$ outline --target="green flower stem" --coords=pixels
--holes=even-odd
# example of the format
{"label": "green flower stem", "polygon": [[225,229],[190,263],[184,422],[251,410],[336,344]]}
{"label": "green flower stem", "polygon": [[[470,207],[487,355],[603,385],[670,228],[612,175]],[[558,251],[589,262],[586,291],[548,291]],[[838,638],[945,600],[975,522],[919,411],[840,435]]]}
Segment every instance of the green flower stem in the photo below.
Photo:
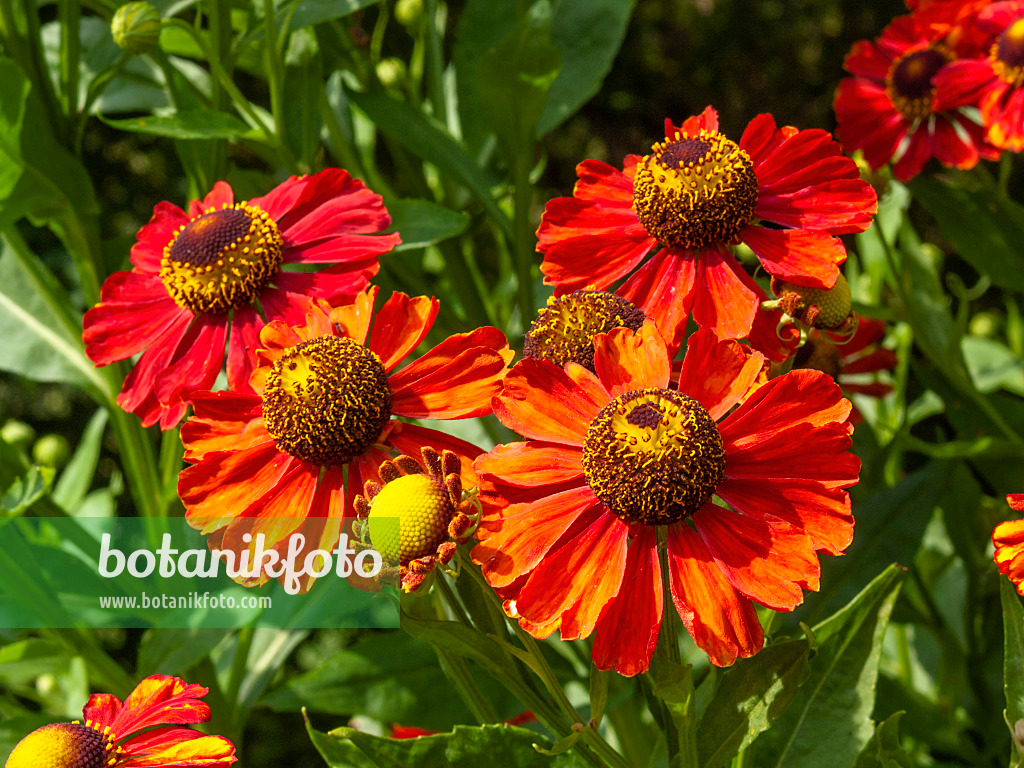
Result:
{"label": "green flower stem", "polygon": [[[25,35],[27,59],[21,63],[29,71],[25,72],[32,81],[33,88],[42,99],[49,119],[49,124],[62,143],[66,143],[67,135],[67,124],[63,117],[59,102],[49,75],[49,68],[46,62],[42,47],[41,32],[38,3],[34,0],[22,0],[22,12],[27,23],[27,34]],[[76,58],[74,66],[79,66]]]}
{"label": "green flower stem", "polygon": [[[661,661],[669,667],[681,665],[677,630],[674,619],[674,611],[669,579],[669,567],[667,549],[667,527],[659,526],[656,530],[662,586],[663,602],[662,620],[659,637],[655,650],[656,659]],[[690,750],[681,750],[679,734],[672,716],[667,707],[661,704],[661,719],[664,724],[669,763],[677,764]]]}
{"label": "green flower stem", "polygon": [[60,27],[60,75],[63,109],[70,125],[75,125],[78,107],[79,73],[81,4],[80,0],[63,0],[57,4]]}
{"label": "green flower stem", "polygon": [[236,645],[233,657],[228,680],[224,691],[226,700],[233,709],[231,718],[233,723],[239,731],[245,713],[236,707],[238,702],[240,689],[245,678],[251,648],[256,630],[252,627],[243,627],[238,632]]}
{"label": "green flower stem", "polygon": [[276,27],[276,15],[273,0],[263,0],[265,43],[263,47],[265,69],[270,93],[271,112],[274,118],[277,140],[281,145],[286,145],[284,109],[285,105],[283,75],[280,44]]}
{"label": "green flower stem", "polygon": [[163,499],[168,502],[173,502],[178,500],[176,491],[177,479],[183,467],[184,446],[180,437],[180,427],[176,427],[163,433],[161,439],[159,471]]}
{"label": "green flower stem", "polygon": [[533,189],[530,182],[530,173],[532,166],[533,147],[532,143],[527,147],[522,147],[514,154],[513,171],[513,204],[514,208],[512,249],[514,253],[518,286],[517,291],[521,328],[525,333],[537,309],[535,305],[533,285],[533,271],[536,249],[531,217],[533,197]]}
{"label": "green flower stem", "polygon": [[[554,699],[562,713],[571,724],[580,723],[586,725],[579,733],[581,741],[589,747],[608,768],[630,768],[625,760],[601,735],[596,728],[586,724],[579,713],[568,699],[562,686],[544,656],[536,639],[522,628],[519,623],[506,615],[505,620],[513,630],[529,660],[528,664],[541,681],[550,696]],[[472,577],[480,586],[487,599],[500,607],[499,598],[484,578],[481,571],[470,562],[464,562],[462,571],[470,573]],[[466,559],[465,555],[460,551],[460,557]],[[532,704],[525,701],[533,710]]]}

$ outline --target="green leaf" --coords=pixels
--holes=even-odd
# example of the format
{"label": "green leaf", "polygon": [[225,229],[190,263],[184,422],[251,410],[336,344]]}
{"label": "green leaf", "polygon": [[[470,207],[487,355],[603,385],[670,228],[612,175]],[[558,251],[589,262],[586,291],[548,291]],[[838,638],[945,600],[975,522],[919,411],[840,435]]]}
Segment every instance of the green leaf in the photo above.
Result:
{"label": "green leaf", "polygon": [[74,454],[61,474],[53,493],[53,500],[66,511],[74,512],[87,496],[92,483],[99,458],[102,439],[107,420],[107,411],[99,408],[90,420],[81,438]]}
{"label": "green leaf", "polygon": [[876,578],[847,606],[812,629],[819,647],[810,662],[810,674],[787,711],[757,742],[754,748],[755,765],[779,768],[809,768],[827,765],[833,768],[852,768],[875,730],[871,717],[875,698],[875,687],[882,644],[891,613],[905,573],[898,566],[891,566]]}
{"label": "green leaf", "polygon": [[942,232],[962,257],[981,273],[989,276],[996,285],[1018,291],[1024,291],[1024,256],[1020,249],[1020,243],[1024,242],[1024,208],[1002,195],[978,174],[950,172],[937,177],[922,174],[909,184],[913,196],[925,206],[935,219]]}
{"label": "green leaf", "polygon": [[474,73],[474,81],[478,100],[493,130],[509,155],[523,151],[533,143],[536,135],[536,127],[547,102],[548,93],[560,68],[560,58],[557,50],[549,43],[550,31],[549,5],[545,2],[537,2],[524,21],[516,25],[499,44],[485,53],[477,63]]}
{"label": "green leaf", "polygon": [[25,477],[17,479],[0,500],[0,514],[7,517],[20,515],[47,494],[51,486],[56,471],[50,467],[32,466]]}
{"label": "green leaf", "polygon": [[238,118],[230,114],[208,109],[190,109],[167,115],[150,115],[134,118],[118,119],[100,118],[110,127],[125,131],[166,137],[184,140],[220,139],[233,138],[250,132],[250,127]]}
{"label": "green leaf", "polygon": [[967,336],[962,339],[961,346],[967,368],[976,389],[985,395],[999,389],[1004,389],[1019,395],[1024,395],[1024,363],[1008,348],[996,340],[971,336]]}
{"label": "green leaf", "polygon": [[878,725],[871,739],[865,746],[857,760],[854,768],[914,768],[915,764],[901,747],[899,739],[899,724],[904,712],[897,712]]}
{"label": "green leaf", "polygon": [[[1014,744],[1018,743],[1017,724],[1024,720],[1024,608],[1013,585],[1008,578],[1000,576],[1000,594],[1003,617],[1004,648],[1003,676],[1006,705],[1004,717],[1009,727]],[[1022,760],[1019,747],[1015,747],[1010,762],[1011,768],[1021,765]]]}
{"label": "green leaf", "polygon": [[740,660],[721,674],[711,698],[698,724],[697,737],[699,764],[708,768],[725,764],[740,751],[745,749],[763,732],[786,711],[809,674],[808,659],[810,648],[807,640],[792,640],[776,643],[766,647],[752,658]]}
{"label": "green leaf", "polygon": [[323,61],[318,49],[316,39],[311,30],[302,30],[292,34],[289,41],[289,49],[285,61],[283,90],[289,106],[284,110],[283,132],[287,144],[296,158],[307,168],[312,169],[319,149],[322,124],[321,109],[321,95],[324,87]]}
{"label": "green leaf", "polygon": [[330,768],[426,768],[430,766],[449,768],[477,768],[481,765],[499,765],[503,768],[572,768],[582,764],[572,752],[550,757],[535,750],[534,744],[550,750],[551,742],[526,729],[504,725],[458,726],[450,733],[400,740],[381,738],[343,726],[324,734],[312,728],[307,721],[307,730],[312,742]]}
{"label": "green leaf", "polygon": [[33,254],[17,252],[7,239],[0,239],[0,368],[36,381],[69,383],[82,386],[102,400],[105,383],[86,356],[81,338],[70,334],[63,315],[71,305],[70,299],[51,274]]}
{"label": "green leaf", "polygon": [[445,175],[453,176],[471,192],[503,231],[510,236],[511,226],[507,216],[499,207],[491,192],[492,182],[459,143],[412,105],[380,93],[363,93],[348,89],[347,94],[350,101],[365,113],[385,135],[419,157],[435,165]]}
{"label": "green leaf", "polygon": [[697,766],[696,721],[696,702],[691,667],[672,662],[656,657],[648,674],[653,683],[652,694],[663,703],[671,717],[676,731],[680,752],[673,764],[685,766]]}
{"label": "green leaf", "polygon": [[468,225],[470,217],[465,212],[455,211],[425,200],[411,199],[402,199],[389,202],[387,208],[392,217],[392,224],[388,231],[398,231],[403,241],[393,250],[398,251],[422,248],[462,234]]}
{"label": "green leaf", "polygon": [[187,628],[148,629],[140,643],[137,670],[137,675],[141,678],[153,674],[182,675],[210,654],[225,638],[225,630],[219,629]]}

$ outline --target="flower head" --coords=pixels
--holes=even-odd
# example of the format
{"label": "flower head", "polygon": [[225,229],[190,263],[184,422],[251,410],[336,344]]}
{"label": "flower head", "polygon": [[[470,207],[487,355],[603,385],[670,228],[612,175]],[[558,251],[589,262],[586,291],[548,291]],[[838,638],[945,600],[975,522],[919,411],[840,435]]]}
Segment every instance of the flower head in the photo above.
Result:
{"label": "flower head", "polygon": [[5,768],[128,768],[133,766],[151,768],[226,768],[236,762],[235,749],[229,740],[220,736],[209,736],[190,728],[180,726],[204,722],[210,720],[210,707],[200,700],[209,690],[171,676],[157,675],[144,679],[124,702],[110,694],[93,694],[83,709],[84,724],[80,722],[50,724],[34,731],[19,742],[6,762]]}
{"label": "flower head", "polygon": [[595,374],[572,362],[560,368],[541,360],[523,360],[512,369],[494,406],[497,417],[527,440],[499,446],[476,460],[484,512],[472,556],[525,629],[540,637],[559,629],[564,640],[595,635],[594,660],[598,667],[632,675],[648,669],[662,619],[662,567],[658,547],[667,546],[668,579],[675,608],[699,647],[719,666],[758,652],[764,636],[752,603],[789,611],[803,601],[803,589],[818,589],[818,550],[839,555],[852,539],[853,522],[846,488],[856,483],[860,461],[850,453],[849,405],[831,379],[818,371],[797,371],[763,382],[764,356],[737,342],[718,339],[706,328],[689,337],[677,388],[669,388],[671,369],[667,345],[650,321],[637,332],[621,328],[595,338]]}
{"label": "flower head", "polygon": [[[378,270],[378,257],[400,242],[397,234],[373,235],[388,226],[391,220],[379,197],[342,169],[328,169],[312,176],[292,177],[262,197],[236,203],[230,185],[219,181],[203,201],[192,201],[187,212],[167,202],[158,205],[150,222],[140,230],[131,254],[132,270],[113,274],[103,285],[100,303],[86,314],[83,334],[88,357],[99,366],[143,353],[126,379],[117,401],[124,409],[139,414],[146,426],[159,422],[163,430],[175,426],[185,413],[188,394],[195,389],[211,389],[227,356],[227,380],[231,389],[249,391],[248,381],[255,362],[252,355],[265,322],[278,318],[297,323],[303,319],[304,295],[330,300],[356,294]],[[288,264],[331,264],[319,272],[286,271]]]}
{"label": "flower head", "polygon": [[975,3],[969,6],[978,13],[970,20],[976,28],[987,35],[989,46],[987,58],[959,58],[934,77],[936,108],[952,109],[964,106],[977,106],[980,110],[986,138],[995,147],[1016,152],[1024,151],[1024,41],[1024,6],[1015,0],[1006,0],[979,7]]}
{"label": "flower head", "polygon": [[440,454],[428,446],[421,448],[422,463],[405,454],[384,462],[379,467],[380,483],[366,481],[363,495],[355,496],[354,505],[358,518],[358,531],[364,544],[372,545],[388,565],[388,573],[396,577],[405,593],[417,590],[438,565],[447,564],[455,554],[457,545],[468,540],[480,520],[479,503],[464,492],[461,474],[461,459],[447,449]]}
{"label": "flower head", "polygon": [[750,331],[759,299],[757,286],[739,264],[728,247],[741,242],[749,246],[769,274],[799,285],[830,289],[847,254],[837,235],[865,230],[877,208],[876,194],[826,131],[777,127],[771,115],[756,116],[736,143],[719,132],[717,113],[710,106],[678,127],[666,120],[666,137],[645,156],[628,155],[621,172],[603,163],[587,159],[576,168],[579,178],[572,197],[549,201],[538,232],[538,249],[545,254],[541,270],[558,296],[592,285],[601,290],[626,277],[618,292],[654,319],[673,347],[681,345],[690,313],[699,326],[711,328],[720,338],[740,338]]}
{"label": "flower head", "polygon": [[892,162],[894,176],[901,181],[907,181],[920,173],[930,158],[934,157],[947,167],[972,168],[980,158],[995,159],[999,153],[984,140],[982,127],[957,110],[936,111],[934,78],[956,58],[953,49],[944,42],[949,32],[949,25],[940,26],[937,32],[919,21],[915,15],[895,18],[875,41],[860,41],[854,44],[843,65],[854,76],[841,80],[836,93],[835,108],[838,122],[837,135],[847,151],[862,150],[866,161],[873,170]]}
{"label": "flower head", "polygon": [[[1020,594],[1024,596],[1024,520],[1008,520],[998,524],[993,531],[992,540],[995,548],[994,559],[1000,573],[1006,575],[1015,586]],[[1024,512],[1024,494],[1011,494],[1006,497],[1010,507],[1017,512]]]}
{"label": "flower head", "polygon": [[[394,453],[416,455],[425,444],[448,450],[469,462],[481,451],[472,445],[435,430],[396,420],[394,416],[418,419],[460,419],[488,414],[511,356],[504,334],[492,327],[453,335],[407,366],[395,369],[428,334],[438,310],[438,300],[395,293],[377,312],[373,311],[376,287],[359,294],[352,305],[334,308],[321,301],[307,302],[304,323],[294,327],[283,321],[273,321],[261,330],[256,368],[251,377],[252,392],[193,392],[194,416],[181,427],[186,459],[194,465],[181,472],[178,488],[190,524],[211,536],[210,545],[239,553],[253,549],[257,535],[263,533],[267,549],[283,545],[291,534],[300,531],[311,549],[332,549],[355,495],[367,480],[378,482],[377,468]],[[472,471],[464,472],[469,486],[477,485]],[[268,580],[264,573],[255,582]]]}

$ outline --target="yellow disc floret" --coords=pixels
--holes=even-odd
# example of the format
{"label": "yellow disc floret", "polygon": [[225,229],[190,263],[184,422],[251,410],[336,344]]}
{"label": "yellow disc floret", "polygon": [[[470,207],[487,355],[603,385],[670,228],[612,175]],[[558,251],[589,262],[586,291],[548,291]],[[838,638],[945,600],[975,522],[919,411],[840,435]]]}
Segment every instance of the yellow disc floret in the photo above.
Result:
{"label": "yellow disc floret", "polygon": [[280,449],[296,457],[315,464],[328,465],[345,464],[365,451],[378,437],[391,415],[391,391],[383,365],[375,353],[349,338],[326,336],[304,342],[286,351],[275,363],[267,378],[263,396],[263,416],[267,429]]}
{"label": "yellow disc floret", "polygon": [[244,203],[199,215],[183,226],[165,248],[161,263],[160,276],[169,294],[178,305],[195,313],[223,313],[251,302],[278,272],[283,260],[281,235],[275,221],[260,208]]}
{"label": "yellow disc floret", "polygon": [[60,723],[44,726],[32,732],[18,743],[5,764],[5,768],[108,768],[117,764],[117,749],[105,733],[80,723]]}
{"label": "yellow disc floret", "polygon": [[547,360],[561,367],[571,360],[594,372],[594,336],[622,326],[638,331],[647,316],[629,301],[615,294],[601,291],[582,290],[548,300],[547,307],[541,310],[525,337],[524,356]]}
{"label": "yellow disc floret", "polygon": [[386,562],[406,564],[413,559],[435,553],[439,544],[448,537],[448,525],[456,511],[449,498],[449,493],[443,482],[427,474],[411,474],[402,476],[387,483],[371,501],[368,519],[370,541]]}
{"label": "yellow disc floret", "polygon": [[652,152],[637,165],[634,183],[634,205],[638,218],[648,233],[664,245],[682,248],[699,248],[715,244],[732,242],[744,226],[752,219],[758,199],[758,182],[749,156],[735,143],[716,132],[701,129],[695,137],[677,131],[652,147]]}
{"label": "yellow disc floret", "polygon": [[660,389],[644,389],[622,395],[603,407],[588,429],[582,461],[587,481],[596,496],[624,521],[649,525],[668,525],[689,517],[709,501],[724,475],[725,456],[722,438],[713,419],[698,401],[676,391]]}

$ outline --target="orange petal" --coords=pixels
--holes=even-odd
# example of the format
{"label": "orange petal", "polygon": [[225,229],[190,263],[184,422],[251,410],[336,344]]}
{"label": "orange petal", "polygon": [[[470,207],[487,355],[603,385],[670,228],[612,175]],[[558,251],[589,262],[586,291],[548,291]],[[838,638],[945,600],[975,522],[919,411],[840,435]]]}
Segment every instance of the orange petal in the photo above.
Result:
{"label": "orange petal", "polygon": [[390,371],[414,349],[425,337],[434,323],[439,307],[439,300],[423,296],[412,298],[401,292],[395,292],[373,318],[373,326],[369,341],[366,346],[380,357],[386,371]]}
{"label": "orange petal", "polygon": [[262,417],[262,402],[260,397],[226,391],[216,392],[194,392],[190,398],[195,414],[181,427],[181,438],[185,448],[185,460],[191,463],[197,463],[208,453],[215,451],[229,451],[249,448],[272,439],[267,432]]}
{"label": "orange petal", "polygon": [[668,551],[671,591],[675,605],[684,624],[698,646],[708,654],[712,663],[719,667],[731,665],[738,657],[747,658],[760,651],[764,641],[763,629],[751,602],[734,588],[725,577],[697,532],[684,523],[669,527]]}
{"label": "orange petal", "polygon": [[600,381],[612,397],[644,388],[666,388],[671,374],[671,366],[665,342],[654,323],[648,319],[637,332],[624,328],[617,328],[607,333],[598,334],[593,340],[595,351],[595,368]]}
{"label": "orange petal", "polygon": [[543,487],[577,480],[583,476],[582,458],[579,450],[558,445],[530,441],[499,445],[490,452],[478,457],[473,465],[477,473],[490,479],[499,479],[502,485],[517,487]]}
{"label": "orange petal", "polygon": [[661,574],[655,529],[648,526],[637,526],[635,536],[629,544],[625,569],[628,578],[624,580],[619,593],[598,620],[593,649],[593,660],[598,669],[607,670],[613,669],[625,677],[647,672],[657,643],[662,617],[663,606]]}
{"label": "orange petal", "polygon": [[373,314],[373,308],[378,291],[377,286],[368,286],[364,291],[356,295],[352,303],[333,308],[331,312],[331,321],[335,328],[336,335],[348,337],[365,346]]}
{"label": "orange petal", "polygon": [[571,363],[561,369],[549,362],[528,358],[517,363],[505,378],[502,393],[493,400],[494,413],[503,424],[529,439],[580,446],[584,444],[588,427],[600,409],[611,399],[595,375],[578,365]]}
{"label": "orange petal", "polygon": [[701,328],[690,336],[680,371],[678,390],[698,401],[716,421],[722,418],[749,390],[756,380],[764,364],[764,356],[748,347],[732,340],[720,341],[712,331]]}
{"label": "orange petal", "polygon": [[1010,494],[1006,496],[1008,504],[1011,508],[1017,511],[1024,511],[1024,494]]}
{"label": "orange petal", "polygon": [[747,479],[772,481],[779,478],[800,479],[817,481],[830,488],[848,488],[857,482],[861,464],[859,458],[849,452],[852,442],[843,425],[831,424],[817,427],[807,424],[798,424],[785,433],[775,433],[758,444],[751,444],[737,450],[729,441],[725,442],[726,458],[725,479]]}
{"label": "orange petal", "polygon": [[812,540],[798,529],[786,523],[752,519],[714,504],[707,504],[691,518],[705,544],[726,577],[737,590],[754,600],[774,610],[790,611],[803,602],[803,589],[818,591],[820,571]]}

